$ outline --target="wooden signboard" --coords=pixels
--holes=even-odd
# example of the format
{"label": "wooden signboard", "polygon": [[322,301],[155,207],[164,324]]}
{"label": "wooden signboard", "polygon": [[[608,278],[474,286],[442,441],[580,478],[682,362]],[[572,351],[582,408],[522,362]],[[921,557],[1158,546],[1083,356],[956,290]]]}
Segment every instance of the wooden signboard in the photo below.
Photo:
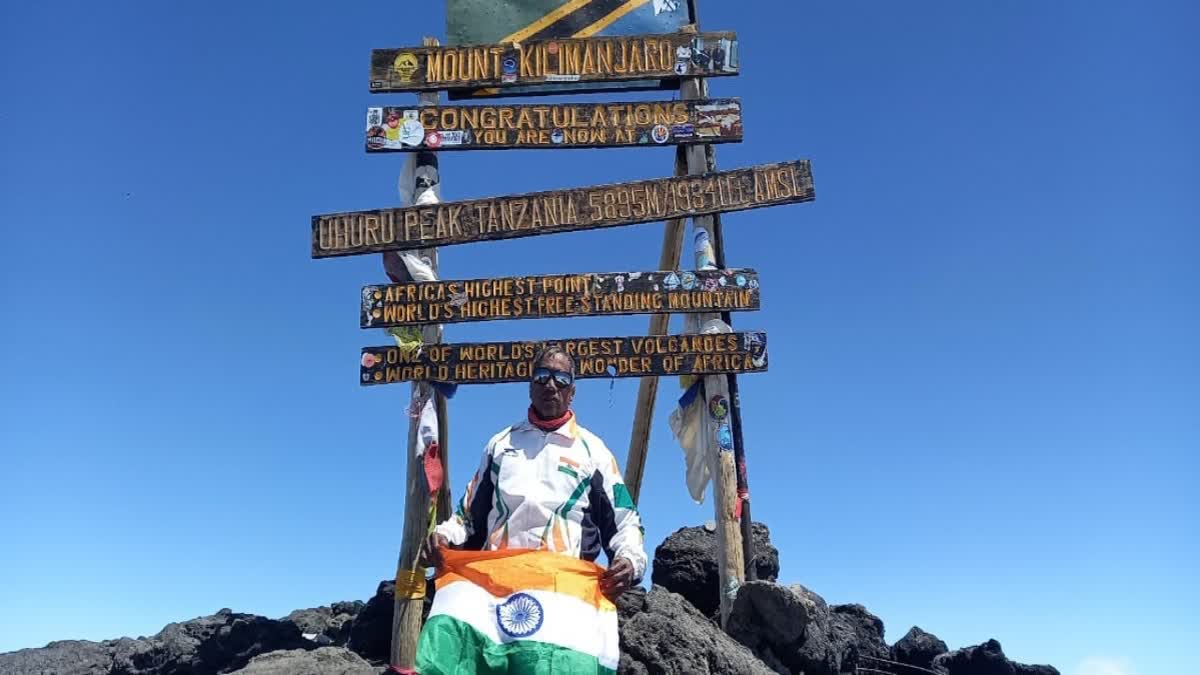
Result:
{"label": "wooden signboard", "polygon": [[420,380],[466,384],[528,381],[531,377],[532,357],[545,344],[557,344],[574,357],[577,363],[577,378],[668,376],[691,374],[754,373],[767,371],[766,333],[761,332],[693,335],[612,337],[540,341],[444,344],[425,345],[419,353],[403,351],[395,346],[366,347],[361,352],[360,383],[365,386]]}
{"label": "wooden signboard", "polygon": [[752,209],[814,200],[814,188],[808,160],[761,165],[736,170],[537,193],[419,206],[317,215],[311,218],[312,258],[320,258],[431,247],[643,223],[681,217]]}
{"label": "wooden signboard", "polygon": [[533,84],[562,83],[606,83],[652,79],[675,79],[683,77],[737,76],[739,69],[738,44],[734,32],[714,32],[552,39],[515,43],[388,49],[372,50],[369,89],[373,93],[423,91],[488,87],[507,89]]}
{"label": "wooden signboard", "polygon": [[758,273],[750,269],[669,271],[516,277],[451,281],[422,282],[365,286],[362,290],[360,324],[362,328],[372,328],[443,323],[581,316],[739,311],[758,309],[760,300]]}
{"label": "wooden signboard", "polygon": [[447,106],[413,107],[373,107],[368,109],[365,145],[368,153],[528,148],[597,148],[648,145],[737,142],[742,140],[742,110],[739,98],[705,100],[577,104]]}

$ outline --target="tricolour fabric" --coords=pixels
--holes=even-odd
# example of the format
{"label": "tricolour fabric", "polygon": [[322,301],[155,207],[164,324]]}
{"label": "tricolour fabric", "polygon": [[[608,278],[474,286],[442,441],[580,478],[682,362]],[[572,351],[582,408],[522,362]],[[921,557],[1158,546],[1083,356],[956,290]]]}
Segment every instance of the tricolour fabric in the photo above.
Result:
{"label": "tricolour fabric", "polygon": [[428,620],[420,635],[416,668],[421,675],[524,674],[614,674],[619,660],[618,624],[615,606],[598,588],[603,569],[593,563],[570,556],[543,550],[508,549],[496,551],[443,551],[444,563],[436,582],[437,590]]}

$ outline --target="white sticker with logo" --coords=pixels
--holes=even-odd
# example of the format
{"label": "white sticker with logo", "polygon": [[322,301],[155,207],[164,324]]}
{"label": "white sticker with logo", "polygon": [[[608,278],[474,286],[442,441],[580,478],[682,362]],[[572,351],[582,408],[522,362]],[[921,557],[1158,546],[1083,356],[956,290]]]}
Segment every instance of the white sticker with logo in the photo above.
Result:
{"label": "white sticker with logo", "polygon": [[455,130],[451,131],[441,131],[441,145],[460,145],[466,143],[465,132],[462,130]]}

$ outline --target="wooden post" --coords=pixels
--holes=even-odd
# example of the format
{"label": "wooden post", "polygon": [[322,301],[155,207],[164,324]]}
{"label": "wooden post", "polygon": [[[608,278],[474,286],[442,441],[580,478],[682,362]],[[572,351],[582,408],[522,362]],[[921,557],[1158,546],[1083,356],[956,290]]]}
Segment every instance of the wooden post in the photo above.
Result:
{"label": "wooden post", "polygon": [[[743,552],[743,569],[746,577],[752,580],[757,579],[756,569],[753,564],[755,558],[752,533],[752,519],[748,494],[748,480],[745,456],[740,404],[740,395],[736,375],[731,373],[727,377],[729,393],[729,415],[733,436],[737,494],[734,499],[741,499],[744,493],[748,498],[743,502],[740,523]],[[716,264],[720,267],[725,267],[723,228],[719,214],[714,214],[712,235]],[[688,0],[688,7],[692,22],[699,25],[698,0]],[[709,166],[715,168],[715,149],[711,144],[704,148]],[[723,320],[732,327],[730,313],[722,313]]]}
{"label": "wooden post", "polygon": [[[406,453],[405,510],[402,540],[397,566],[397,580],[392,627],[390,664],[400,668],[412,668],[415,664],[416,650],[422,622],[422,613],[425,594],[424,567],[417,565],[414,573],[414,566],[428,529],[429,495],[422,462],[417,458],[419,420],[410,418]],[[445,434],[447,429],[445,399],[439,394],[435,394],[428,382],[413,382],[411,388],[411,400],[434,395],[440,434]],[[442,342],[442,327],[435,324],[421,328],[423,340],[426,344]],[[436,91],[419,93],[419,106],[438,105],[439,95]],[[435,273],[438,269],[438,249],[424,249],[417,254],[428,258]],[[444,468],[448,465],[448,438],[439,434],[439,444]],[[437,38],[426,37],[422,43],[426,46],[438,46]],[[420,195],[413,189],[414,204]],[[422,165],[419,156],[416,164]]]}
{"label": "wooden post", "polygon": [[[659,381],[658,376],[641,378],[635,408],[635,414],[625,469],[626,486],[634,502],[638,503]],[[666,221],[658,270],[672,270],[678,268],[684,239],[684,217]],[[650,319],[648,335],[667,335],[669,326],[670,313],[654,314]],[[686,156],[683,148],[679,147],[676,152],[675,175],[679,176],[687,174]]]}
{"label": "wooden post", "polygon": [[[754,541],[752,534],[752,521],[741,414],[739,385],[736,374],[730,372],[727,376],[729,395],[729,416],[733,439],[736,474],[736,499],[742,502],[739,521],[742,538],[743,557],[745,578],[749,580],[757,580],[755,561]],[[713,241],[715,262],[720,269],[726,267],[723,230],[720,214],[714,214],[713,219],[715,236]],[[715,166],[715,149],[710,145],[706,150],[709,167]],[[721,319],[732,328],[732,312],[721,312]]]}
{"label": "wooden post", "polygon": [[[709,459],[712,478],[717,539],[721,626],[725,625],[738,589],[745,579],[745,563],[741,533],[734,511],[736,504],[736,468],[728,417],[730,404],[728,381],[725,376],[706,376],[704,382],[705,432],[702,436],[702,451]],[[685,149],[689,174],[701,174],[716,168],[709,165],[709,156],[704,146],[690,146]],[[688,78],[683,81],[682,92],[683,98],[699,98],[707,95],[707,84],[701,78]],[[713,215],[693,217],[694,230],[705,232],[711,244],[717,239]],[[697,247],[695,258],[695,269],[716,265],[716,257],[709,258]],[[719,313],[699,316],[701,325],[710,319],[721,318]],[[728,447],[722,447],[717,435],[728,432]],[[714,412],[723,409],[723,417]]]}

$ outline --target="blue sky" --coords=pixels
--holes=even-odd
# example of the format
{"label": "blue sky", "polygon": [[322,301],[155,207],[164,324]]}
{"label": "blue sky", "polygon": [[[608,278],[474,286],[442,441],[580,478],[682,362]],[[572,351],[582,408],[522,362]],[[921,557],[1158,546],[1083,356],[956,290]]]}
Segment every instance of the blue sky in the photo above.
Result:
{"label": "blue sky", "polygon": [[[1195,631],[1200,383],[1199,89],[1196,6],[1183,2],[829,2],[703,4],[703,27],[740,32],[743,76],[712,82],[712,93],[744,98],[747,142],[717,150],[721,167],[811,158],[817,202],[726,216],[728,261],[762,272],[763,311],[735,316],[735,326],[769,331],[771,371],[741,379],[753,507],[781,550],[783,581],[804,583],[832,602],[861,602],[884,619],[891,642],[916,623],[957,647],[996,637],[1014,659],[1055,665],[1070,675],[1165,673],[1189,661]],[[356,325],[358,287],[384,279],[376,256],[310,260],[311,214],[395,205],[400,157],[363,154],[363,108],[414,98],[367,94],[368,51],[443,33],[441,3],[82,3],[7,3],[0,25],[0,205],[4,218],[0,263],[0,651],[42,645],[53,639],[134,636],[225,607],[272,616],[337,600],[368,597],[394,570],[401,526],[406,387],[358,388],[358,348],[385,339]],[[669,175],[671,150],[450,153],[441,159],[446,198],[467,198]],[[662,225],[646,225],[444,249],[443,278],[654,269]],[[660,394],[641,505],[651,546],[677,528],[712,518],[711,504],[692,504],[665,417],[678,391],[667,381]],[[487,437],[522,414],[523,385],[464,387],[452,402],[452,480],[457,497]],[[453,341],[644,333],[645,316],[452,325]],[[636,380],[581,382],[576,406],[581,419],[625,459]]]}

